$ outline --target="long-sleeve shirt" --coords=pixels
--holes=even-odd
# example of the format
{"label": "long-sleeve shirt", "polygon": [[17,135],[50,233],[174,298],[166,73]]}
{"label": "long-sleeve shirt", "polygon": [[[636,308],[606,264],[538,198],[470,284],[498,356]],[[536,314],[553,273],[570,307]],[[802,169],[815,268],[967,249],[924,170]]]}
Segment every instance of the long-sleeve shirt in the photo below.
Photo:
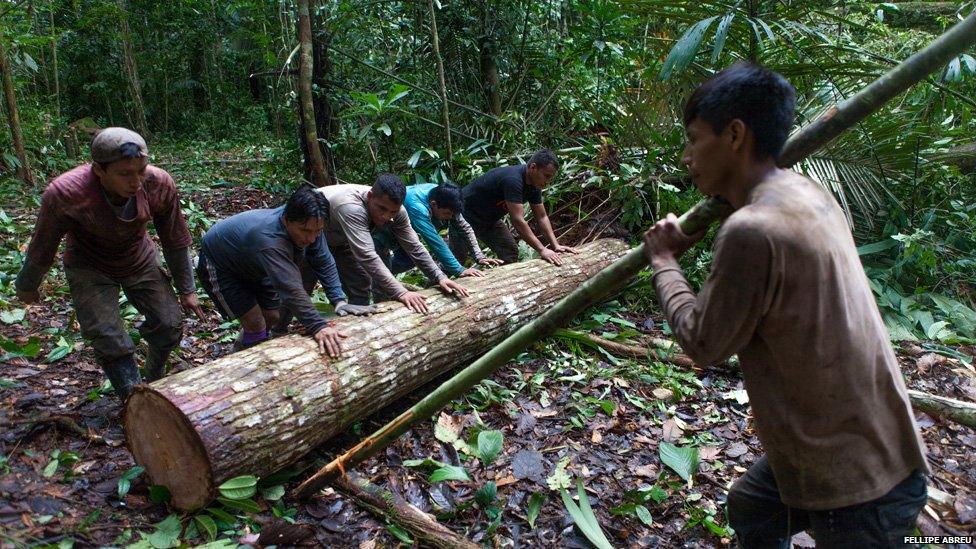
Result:
{"label": "long-sleeve shirt", "polygon": [[345,300],[335,262],[322,234],[307,248],[297,247],[290,238],[282,221],[283,207],[246,211],[220,221],[210,228],[202,239],[202,250],[207,260],[217,271],[224,272],[238,279],[257,283],[267,278],[278,293],[282,301],[299,319],[308,332],[313,334],[325,326],[326,322],[317,311],[303,285],[299,265],[304,258],[321,283],[330,302],[334,304]]}
{"label": "long-sleeve shirt", "polygon": [[450,275],[455,276],[463,272],[464,268],[455,257],[438,231],[446,228],[451,224],[455,224],[465,235],[475,258],[479,260],[485,257],[478,244],[474,231],[459,212],[450,220],[438,220],[432,214],[429,203],[430,192],[438,186],[434,184],[417,184],[408,187],[404,203],[411,225],[415,231],[431,250],[431,254],[444,268]]}
{"label": "long-sleeve shirt", "polygon": [[[374,226],[369,215],[366,202],[370,186],[348,184],[327,186],[317,189],[326,196],[330,204],[330,219],[324,232],[330,248],[349,248],[355,260],[360,264],[380,290],[396,299],[408,290],[394,277],[377,253],[373,242],[372,233],[385,228]],[[394,218],[387,225],[402,248],[427,277],[437,282],[447,277],[435,263],[411,226],[407,211],[402,205]]]}
{"label": "long-sleeve shirt", "polygon": [[[61,240],[67,236],[63,262],[65,266],[91,269],[113,278],[122,278],[137,273],[157,263],[156,247],[147,233],[148,222],[152,221],[161,244],[169,257],[176,257],[178,251],[184,255],[192,240],[181,210],[175,182],[167,172],[154,166],[148,166],[145,180],[139,191],[117,212],[109,202],[101,183],[89,164],[83,164],[57,177],[48,186],[42,195],[40,210],[23,269],[17,278],[16,289],[24,291],[35,290],[53,263]],[[179,293],[184,294],[194,291],[193,279],[188,260],[170,264]]]}
{"label": "long-sleeve shirt", "polygon": [[927,470],[924,450],[892,347],[842,212],[831,196],[810,180],[786,171],[753,189],[746,204],[727,219],[717,235],[711,272],[697,297],[678,267],[664,268],[654,273],[655,287],[673,333],[685,352],[700,364],[714,363],[738,353],[759,437],[765,449],[784,503],[801,509],[824,510],[866,502],[884,495],[914,470]]}

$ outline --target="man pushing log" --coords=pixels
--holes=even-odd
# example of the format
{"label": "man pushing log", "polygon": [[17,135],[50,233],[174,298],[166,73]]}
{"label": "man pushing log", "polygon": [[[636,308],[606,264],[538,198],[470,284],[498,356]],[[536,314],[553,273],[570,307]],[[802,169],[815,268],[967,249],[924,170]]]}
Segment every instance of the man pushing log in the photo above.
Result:
{"label": "man pushing log", "polygon": [[706,195],[724,198],[736,209],[716,235],[711,273],[697,297],[681,270],[676,259],[705,234],[684,235],[673,213],[652,227],[644,236],[645,250],[654,271],[653,282],[671,330],[686,353],[699,364],[713,364],[738,353],[760,440],[767,452],[734,484],[728,496],[728,515],[742,547],[789,547],[792,534],[810,529],[819,547],[902,547],[926,501],[926,456],[896,359],[841,209],[824,189],[800,174],[776,166],[796,112],[794,89],[782,76],[752,64],[739,63],[715,75],[692,93],[683,113],[688,142],[682,156],[695,185]]}

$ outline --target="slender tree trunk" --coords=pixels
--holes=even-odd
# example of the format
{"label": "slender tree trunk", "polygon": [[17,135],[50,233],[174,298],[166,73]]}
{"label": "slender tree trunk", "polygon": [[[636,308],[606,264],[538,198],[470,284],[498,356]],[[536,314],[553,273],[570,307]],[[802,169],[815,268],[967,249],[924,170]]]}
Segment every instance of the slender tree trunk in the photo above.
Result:
{"label": "slender tree trunk", "polygon": [[500,116],[502,112],[502,100],[500,90],[500,79],[495,57],[495,45],[492,38],[492,26],[487,2],[480,2],[482,18],[482,33],[479,39],[480,62],[482,85],[487,103],[488,111],[495,116]]}
{"label": "slender tree trunk", "polygon": [[561,268],[536,260],[498,267],[488,277],[465,280],[470,296],[462,300],[424,289],[431,315],[417,315],[396,302],[382,303],[378,315],[337,319],[337,327],[347,335],[340,361],[323,357],[310,337],[298,334],[282,337],[138,388],[126,403],[125,418],[126,440],[137,462],[145,466],[154,483],[168,486],[175,506],[184,509],[204,505],[220,482],[241,474],[264,475],[290,464],[350,424],[399,399],[431,379],[474,358],[527,321],[547,310],[554,302],[615,259],[628,247],[624,242],[606,239],[581,247],[581,254],[565,256]]}
{"label": "slender tree trunk", "polygon": [[8,119],[12,140],[19,165],[16,172],[19,179],[30,185],[34,185],[35,181],[26,152],[22,133],[12,72],[12,68],[7,57],[5,38],[0,27],[0,72],[2,76],[3,88],[7,109]]}
{"label": "slender tree trunk", "polygon": [[128,22],[128,16],[126,4],[126,0],[116,0],[118,8],[122,35],[123,52],[125,69],[128,77],[132,104],[132,113],[137,131],[147,140],[151,137],[148,129],[138,70],[134,52],[130,28]]}
{"label": "slender tree trunk", "polygon": [[453,176],[453,150],[451,138],[449,110],[444,71],[443,61],[440,52],[439,42],[436,19],[436,13],[433,0],[428,0],[428,5],[430,17],[430,27],[433,49],[437,67],[440,89],[440,94],[442,106],[442,114],[447,152],[447,165],[449,174]]}
{"label": "slender tree trunk", "polygon": [[58,60],[58,51],[57,44],[59,39],[59,35],[56,30],[54,20],[54,14],[55,8],[53,0],[49,4],[49,18],[51,37],[52,71],[53,85],[53,92],[55,103],[55,114],[57,121],[57,125],[60,129],[62,122],[59,75]]}
{"label": "slender tree trunk", "polygon": [[[329,53],[331,35],[321,29],[324,23],[318,17],[311,17],[310,23],[313,29],[312,38],[313,49],[312,80],[314,87],[318,89],[318,93],[313,94],[313,102],[317,135],[327,143],[331,141],[332,136],[338,129],[338,123],[334,117],[330,97],[328,76],[332,70],[332,65]],[[329,146],[321,147],[326,170],[330,178],[330,184],[336,184],[335,178],[337,173],[336,160]]]}
{"label": "slender tree trunk", "polygon": [[300,46],[298,83],[300,102],[300,115],[305,145],[307,151],[306,160],[311,172],[310,180],[317,188],[330,184],[330,177],[319,145],[315,118],[314,103],[312,91],[312,50],[311,27],[309,9],[309,0],[298,0],[298,30]]}

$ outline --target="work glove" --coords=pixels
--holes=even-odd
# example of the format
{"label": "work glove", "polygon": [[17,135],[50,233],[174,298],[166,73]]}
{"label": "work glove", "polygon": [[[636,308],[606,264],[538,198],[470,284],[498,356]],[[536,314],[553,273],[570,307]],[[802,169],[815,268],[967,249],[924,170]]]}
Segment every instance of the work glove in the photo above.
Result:
{"label": "work glove", "polygon": [[352,315],[361,316],[369,315],[377,312],[377,307],[374,305],[354,305],[346,302],[338,305],[335,309],[336,314],[340,316]]}

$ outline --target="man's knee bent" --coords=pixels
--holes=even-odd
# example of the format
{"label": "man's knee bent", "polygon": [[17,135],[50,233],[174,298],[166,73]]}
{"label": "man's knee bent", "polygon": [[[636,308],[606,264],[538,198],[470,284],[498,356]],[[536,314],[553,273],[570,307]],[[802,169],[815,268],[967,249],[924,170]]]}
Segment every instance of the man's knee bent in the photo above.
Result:
{"label": "man's knee bent", "polygon": [[262,309],[262,314],[265,321],[266,327],[270,328],[277,325],[281,317],[280,310],[278,309]]}

